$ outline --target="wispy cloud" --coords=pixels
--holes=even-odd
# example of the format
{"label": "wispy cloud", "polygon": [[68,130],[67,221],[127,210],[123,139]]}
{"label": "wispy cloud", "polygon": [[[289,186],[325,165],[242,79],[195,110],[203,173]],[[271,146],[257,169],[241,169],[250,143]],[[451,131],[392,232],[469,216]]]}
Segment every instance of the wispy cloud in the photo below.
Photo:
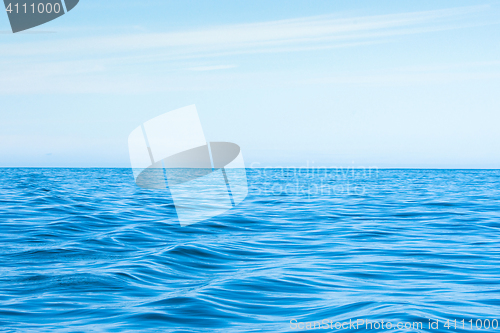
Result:
{"label": "wispy cloud", "polygon": [[235,68],[238,66],[234,65],[216,65],[212,66],[201,66],[188,68],[188,70],[193,71],[209,71],[222,70]]}
{"label": "wispy cloud", "polygon": [[[395,14],[341,18],[335,15],[327,15],[254,23],[224,25],[195,30],[159,33],[135,33],[88,37],[60,38],[59,34],[41,35],[36,42],[1,43],[0,52],[0,92],[30,91],[29,85],[36,91],[67,91],[67,87],[81,91],[116,91],[117,87],[130,90],[140,82],[164,82],[157,74],[160,67],[164,70],[168,63],[170,68],[187,69],[191,72],[212,71],[235,68],[235,65],[209,65],[201,66],[187,63],[195,59],[213,59],[237,55],[308,51],[336,48],[345,48],[393,41],[405,35],[461,28],[472,24],[487,24],[478,18],[488,10],[489,6],[471,6],[455,8]],[[170,74],[168,80],[181,81],[173,78]],[[141,89],[148,89],[145,83]],[[38,88],[40,81],[44,84]]]}
{"label": "wispy cloud", "polygon": [[204,56],[223,53],[249,53],[286,50],[293,48],[297,50],[328,44],[368,41],[395,36],[458,28],[464,18],[488,10],[487,5],[384,15],[339,18],[334,15],[326,15],[256,23],[225,25],[198,30],[160,33],[138,33],[87,38],[78,38],[6,45],[0,50],[0,56],[17,56],[53,54],[65,55],[74,54],[98,54],[102,55],[121,54],[132,55],[146,51],[153,52],[149,55],[165,55],[165,50],[172,56]]}
{"label": "wispy cloud", "polygon": [[402,67],[379,70],[374,70],[367,72],[346,73],[305,79],[295,82],[297,84],[339,84],[343,85],[348,84],[366,86],[399,85],[431,84],[454,83],[466,81],[473,81],[496,80],[500,79],[500,61],[483,61],[479,62],[447,63],[435,65]]}

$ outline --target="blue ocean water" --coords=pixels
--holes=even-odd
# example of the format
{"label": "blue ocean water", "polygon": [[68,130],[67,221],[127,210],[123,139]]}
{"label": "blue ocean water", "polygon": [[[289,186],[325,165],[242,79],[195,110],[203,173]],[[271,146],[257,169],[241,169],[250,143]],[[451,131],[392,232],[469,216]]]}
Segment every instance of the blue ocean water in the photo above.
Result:
{"label": "blue ocean water", "polygon": [[[480,319],[483,331],[500,331],[492,328],[485,330],[483,325],[500,321],[500,171],[488,170],[321,170],[251,169],[247,171],[250,189],[247,200],[225,214],[187,227],[180,227],[168,190],[143,190],[135,185],[131,169],[16,169],[0,169],[0,332],[123,332],[279,332],[298,331],[309,322],[326,320],[328,327],[318,331],[339,331],[333,324],[363,319],[386,324],[423,322],[422,329],[382,329],[378,331],[409,332],[454,332],[479,331],[468,321]],[[350,327],[342,331],[377,331],[361,325],[357,330]],[[445,328],[444,323],[457,319],[457,327]],[[429,320],[438,321],[438,329],[428,328]]]}

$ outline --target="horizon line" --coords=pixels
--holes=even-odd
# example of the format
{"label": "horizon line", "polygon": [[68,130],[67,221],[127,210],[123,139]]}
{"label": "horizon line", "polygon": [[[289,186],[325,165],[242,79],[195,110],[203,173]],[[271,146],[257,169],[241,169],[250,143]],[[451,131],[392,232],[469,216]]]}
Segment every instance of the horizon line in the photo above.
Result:
{"label": "horizon line", "polygon": [[[496,171],[500,170],[500,167],[496,168],[455,168],[423,167],[378,167],[374,166],[368,167],[361,166],[335,167],[297,167],[292,166],[288,167],[269,167],[251,168],[253,167],[237,168],[238,169],[260,169],[305,169],[309,170],[316,169],[324,169],[328,170],[341,169],[356,169],[360,170],[365,169],[388,170],[489,170]],[[0,169],[134,169],[130,167],[105,167],[63,166],[0,166]],[[201,169],[199,168],[167,168],[170,169]]]}

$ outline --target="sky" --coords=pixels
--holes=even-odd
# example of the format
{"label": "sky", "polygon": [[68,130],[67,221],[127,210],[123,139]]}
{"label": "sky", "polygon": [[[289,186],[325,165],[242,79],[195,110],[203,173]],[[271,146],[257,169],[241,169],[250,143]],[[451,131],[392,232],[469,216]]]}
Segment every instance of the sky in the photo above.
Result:
{"label": "sky", "polygon": [[12,34],[6,13],[0,18],[0,167],[129,167],[128,136],[137,126],[163,113],[192,104],[196,105],[207,141],[231,141],[240,145],[247,167],[302,166],[404,168],[500,168],[500,1],[294,1],[219,1],[117,0],[97,1],[81,0],[78,6],[62,17],[23,33]]}

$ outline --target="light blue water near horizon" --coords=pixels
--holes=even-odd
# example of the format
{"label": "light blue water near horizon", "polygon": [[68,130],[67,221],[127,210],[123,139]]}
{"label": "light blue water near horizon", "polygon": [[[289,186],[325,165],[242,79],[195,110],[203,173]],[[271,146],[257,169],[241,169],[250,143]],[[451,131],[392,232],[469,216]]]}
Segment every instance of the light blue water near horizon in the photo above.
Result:
{"label": "light blue water near horizon", "polygon": [[[278,169],[248,169],[249,195],[245,201],[225,214],[187,227],[179,226],[169,192],[137,188],[130,169],[68,169],[0,168],[0,330],[7,332],[120,332],[124,331],[161,332],[291,332],[290,320],[309,321],[328,319],[337,322],[360,319],[389,322],[423,322],[422,332],[470,332],[470,326],[446,329],[443,320],[500,320],[500,212],[500,170],[377,170],[372,173],[315,173],[304,170],[299,174]],[[428,319],[439,320],[439,329],[428,329]]]}

